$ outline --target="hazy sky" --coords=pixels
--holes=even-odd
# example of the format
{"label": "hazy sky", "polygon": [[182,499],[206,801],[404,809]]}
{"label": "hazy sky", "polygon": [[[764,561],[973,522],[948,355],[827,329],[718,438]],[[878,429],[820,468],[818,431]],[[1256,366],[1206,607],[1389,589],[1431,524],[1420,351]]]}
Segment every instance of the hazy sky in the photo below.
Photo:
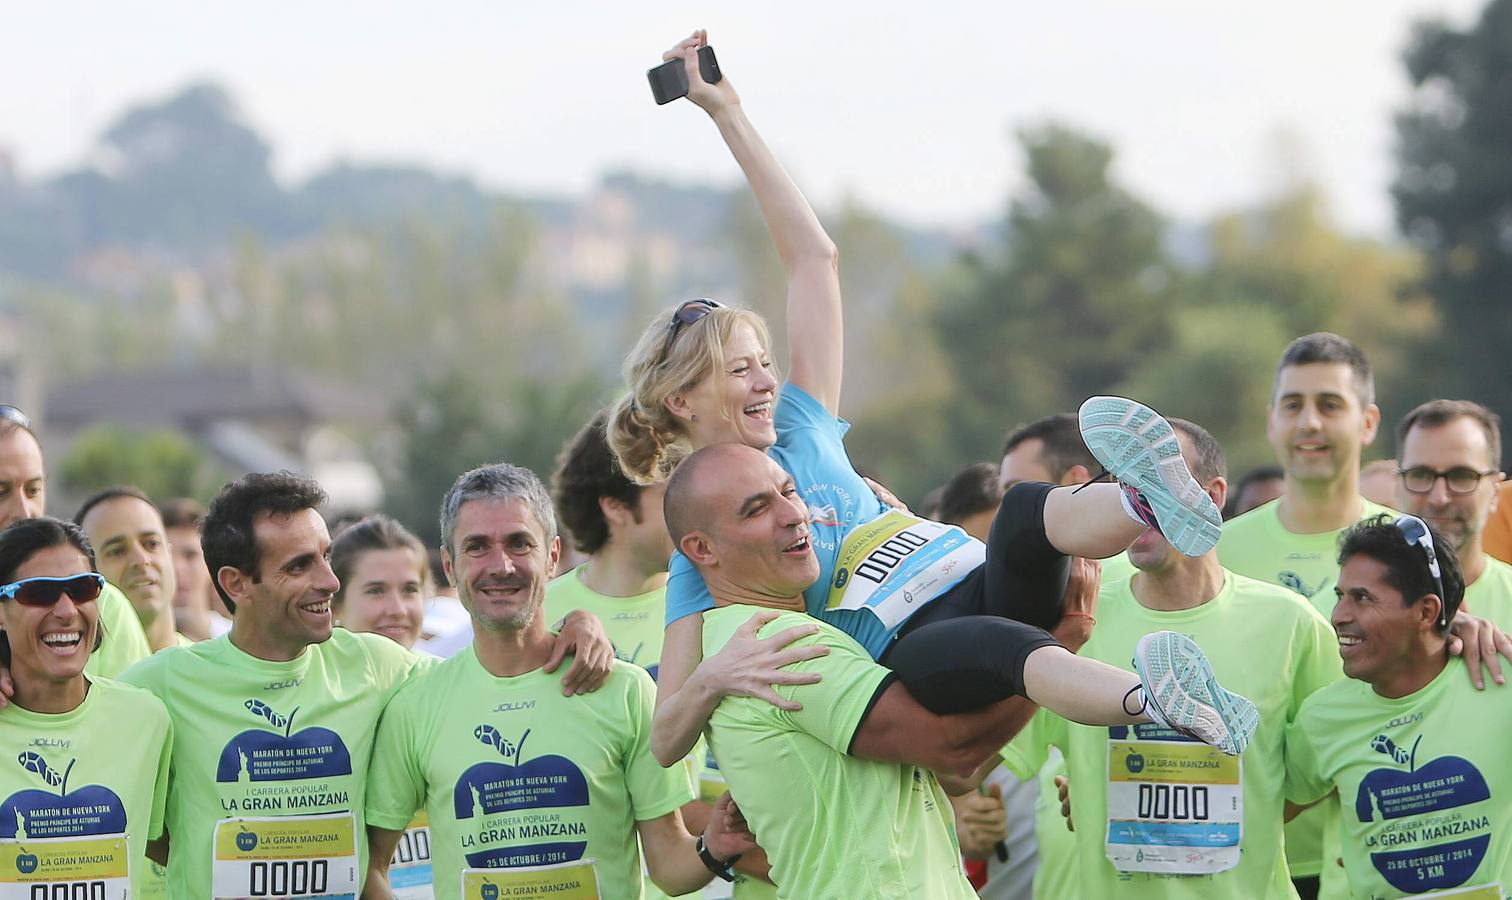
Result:
{"label": "hazy sky", "polygon": [[1056,116],[1112,140],[1122,179],[1172,216],[1195,220],[1263,195],[1295,159],[1327,187],[1339,214],[1350,227],[1385,234],[1393,227],[1387,189],[1393,170],[1391,113],[1408,91],[1399,58],[1413,21],[1429,14],[1473,22],[1482,0],[1277,0],[1259,5],[1187,0],[1072,0],[1060,3],[871,2],[649,3],[490,2],[242,4],[191,2],[101,3],[53,2],[8,4],[0,44],[0,140],[30,178],[82,159],[94,134],[129,102],[160,98],[194,78],[213,78],[233,91],[249,120],[276,147],[279,174],[295,179],[336,158],[424,163],[515,191],[580,191],[607,167],[628,166],[682,180],[730,180],[736,172],[707,120],[687,102],[656,108],[642,74],[668,46],[694,27],[705,26],[750,116],[817,203],[828,203],[848,194],[891,215],[934,224],[965,224],[999,213],[1022,168],[1010,139],[1014,127]]}

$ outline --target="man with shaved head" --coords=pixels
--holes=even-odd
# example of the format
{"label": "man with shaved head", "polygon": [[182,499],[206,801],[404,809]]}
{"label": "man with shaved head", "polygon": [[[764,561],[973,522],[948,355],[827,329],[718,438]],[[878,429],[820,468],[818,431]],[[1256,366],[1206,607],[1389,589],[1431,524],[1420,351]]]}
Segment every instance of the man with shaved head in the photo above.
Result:
{"label": "man with shaved head", "polygon": [[818,684],[775,688],[803,706],[788,712],[754,698],[726,697],[711,715],[707,734],[721,771],[754,832],[760,832],[780,897],[823,897],[842,883],[853,897],[975,898],[961,871],[947,799],[930,770],[971,771],[1001,745],[1003,736],[978,727],[982,716],[934,717],[940,726],[916,734],[911,759],[874,751],[881,733],[896,727],[885,712],[910,703],[921,716],[929,717],[860,646],[837,629],[807,617],[801,592],[819,576],[819,565],[809,547],[807,514],[789,475],[763,453],[741,444],[706,447],[683,462],[670,480],[665,505],[668,530],[705,579],[717,607],[704,617],[705,658],[724,645],[756,608],[785,611],[763,629],[763,635],[795,625],[818,625],[818,633],[808,640],[825,648],[828,655],[792,667],[824,676]]}
{"label": "man with shaved head", "polygon": [[[782,611],[759,630],[762,637],[803,625],[816,631],[792,646],[817,646],[825,652],[787,667],[787,672],[823,676],[815,682],[775,685],[785,708],[752,696],[725,696],[708,719],[709,747],[754,833],[760,834],[781,897],[832,896],[834,885],[844,884],[852,897],[970,898],[976,896],[961,874],[950,809],[935,773],[959,791],[967,788],[970,775],[1024,724],[1022,700],[963,701],[954,714],[930,712],[890,669],[878,664],[852,637],[807,615],[802,593],[820,577],[821,566],[810,543],[810,521],[790,474],[765,454],[741,444],[704,447],[681,464],[667,485],[666,520],[675,543],[699,571],[715,602],[704,621],[704,657],[713,657],[758,611]],[[1101,724],[1150,722],[1139,701],[1119,708],[1118,695],[1126,700],[1141,689],[1134,675],[1072,654],[1038,628],[998,617],[980,616],[981,627],[1001,630],[1012,642],[1001,647],[993,678],[1012,684],[1012,694],[1027,696],[1024,683],[1076,685],[1074,698],[1060,693],[1050,705]],[[886,656],[889,667],[908,672],[909,685],[942,679],[961,681],[961,663],[927,639],[919,661],[900,643]]]}

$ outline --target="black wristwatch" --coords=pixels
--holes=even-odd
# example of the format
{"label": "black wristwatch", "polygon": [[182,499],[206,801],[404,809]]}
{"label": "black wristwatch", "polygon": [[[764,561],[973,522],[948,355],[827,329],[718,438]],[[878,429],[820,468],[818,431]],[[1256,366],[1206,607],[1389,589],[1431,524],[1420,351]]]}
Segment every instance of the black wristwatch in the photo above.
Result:
{"label": "black wristwatch", "polygon": [[727,882],[734,882],[734,877],[732,870],[734,865],[738,862],[742,855],[738,854],[727,860],[721,861],[715,858],[706,845],[703,836],[699,835],[697,839],[696,848],[699,858],[708,870],[721,879]]}

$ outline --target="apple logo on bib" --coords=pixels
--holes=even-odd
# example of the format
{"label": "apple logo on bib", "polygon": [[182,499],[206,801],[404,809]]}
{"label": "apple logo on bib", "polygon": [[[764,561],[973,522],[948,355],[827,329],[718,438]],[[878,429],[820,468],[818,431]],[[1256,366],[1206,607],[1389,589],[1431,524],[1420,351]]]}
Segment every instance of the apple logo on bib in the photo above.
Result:
{"label": "apple logo on bib", "polygon": [[293,726],[300,708],[296,707],[285,717],[258,699],[249,699],[243,705],[250,714],[265,721],[275,729],[258,728],[240,732],[223,748],[217,770],[216,782],[273,782],[347,775],[352,771],[349,753],[342,740],[334,731],[321,727],[313,727],[294,731]]}
{"label": "apple logo on bib", "polygon": [[465,854],[469,867],[487,868],[562,862],[581,859],[587,844],[586,827],[579,821],[522,821],[494,827],[481,821],[485,816],[521,810],[544,810],[589,806],[588,783],[580,768],[561,755],[547,755],[522,762],[523,748],[530,733],[528,728],[515,743],[508,741],[493,725],[481,724],[473,730],[474,739],[495,751],[504,760],[476,763],[464,771],[454,787],[454,814],[458,821],[479,819],[480,844],[507,840],[512,846],[480,849]]}
{"label": "apple logo on bib", "polygon": [[1414,764],[1420,735],[1407,752],[1384,733],[1371,739],[1370,748],[1407,769],[1383,767],[1371,770],[1360,782],[1353,809],[1360,822],[1386,822],[1423,816],[1421,822],[1404,822],[1397,828],[1370,839],[1370,846],[1392,846],[1401,848],[1369,853],[1372,864],[1391,886],[1406,893],[1421,893],[1457,887],[1470,879],[1486,855],[1491,835],[1489,819],[1484,815],[1441,815],[1448,811],[1491,799],[1490,788],[1479,771],[1466,759],[1456,756],[1440,756],[1419,767]]}
{"label": "apple logo on bib", "polygon": [[[22,790],[11,795],[0,805],[0,838],[22,840],[102,834],[121,834],[127,831],[127,823],[123,803],[115,792],[104,786],[92,784],[69,791],[68,786],[69,777],[76,760],[71,760],[61,772],[49,764],[41,754],[26,750],[17,757],[18,765],[35,775],[47,788]],[[35,868],[37,861],[17,858],[18,867],[28,864]]]}

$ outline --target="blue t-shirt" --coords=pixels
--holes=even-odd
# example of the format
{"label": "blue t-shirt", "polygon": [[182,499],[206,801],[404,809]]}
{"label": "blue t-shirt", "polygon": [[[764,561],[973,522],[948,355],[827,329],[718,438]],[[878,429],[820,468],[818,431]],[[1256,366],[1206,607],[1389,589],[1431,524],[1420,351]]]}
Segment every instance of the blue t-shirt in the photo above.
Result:
{"label": "blue t-shirt", "polygon": [[[803,593],[808,612],[849,634],[874,657],[879,658],[906,617],[890,624],[870,610],[829,608],[832,589],[844,588],[853,571],[859,579],[867,563],[836,571],[846,540],[858,528],[891,513],[852,466],[842,440],[850,424],[834,416],[803,389],[790,384],[783,387],[774,412],[777,443],[767,451],[791,476],[809,512],[810,540],[820,566],[820,577]],[[932,527],[915,552],[913,547],[906,548],[907,561],[894,561],[898,594],[905,585],[920,597],[931,599],[963,578],[975,565],[938,565],[953,553],[971,558],[972,545],[982,546],[956,528]],[[667,624],[689,615],[714,608],[714,602],[700,574],[684,555],[675,551],[670,562],[666,598]],[[881,547],[899,528],[884,529],[861,548],[890,559],[890,554]]]}

